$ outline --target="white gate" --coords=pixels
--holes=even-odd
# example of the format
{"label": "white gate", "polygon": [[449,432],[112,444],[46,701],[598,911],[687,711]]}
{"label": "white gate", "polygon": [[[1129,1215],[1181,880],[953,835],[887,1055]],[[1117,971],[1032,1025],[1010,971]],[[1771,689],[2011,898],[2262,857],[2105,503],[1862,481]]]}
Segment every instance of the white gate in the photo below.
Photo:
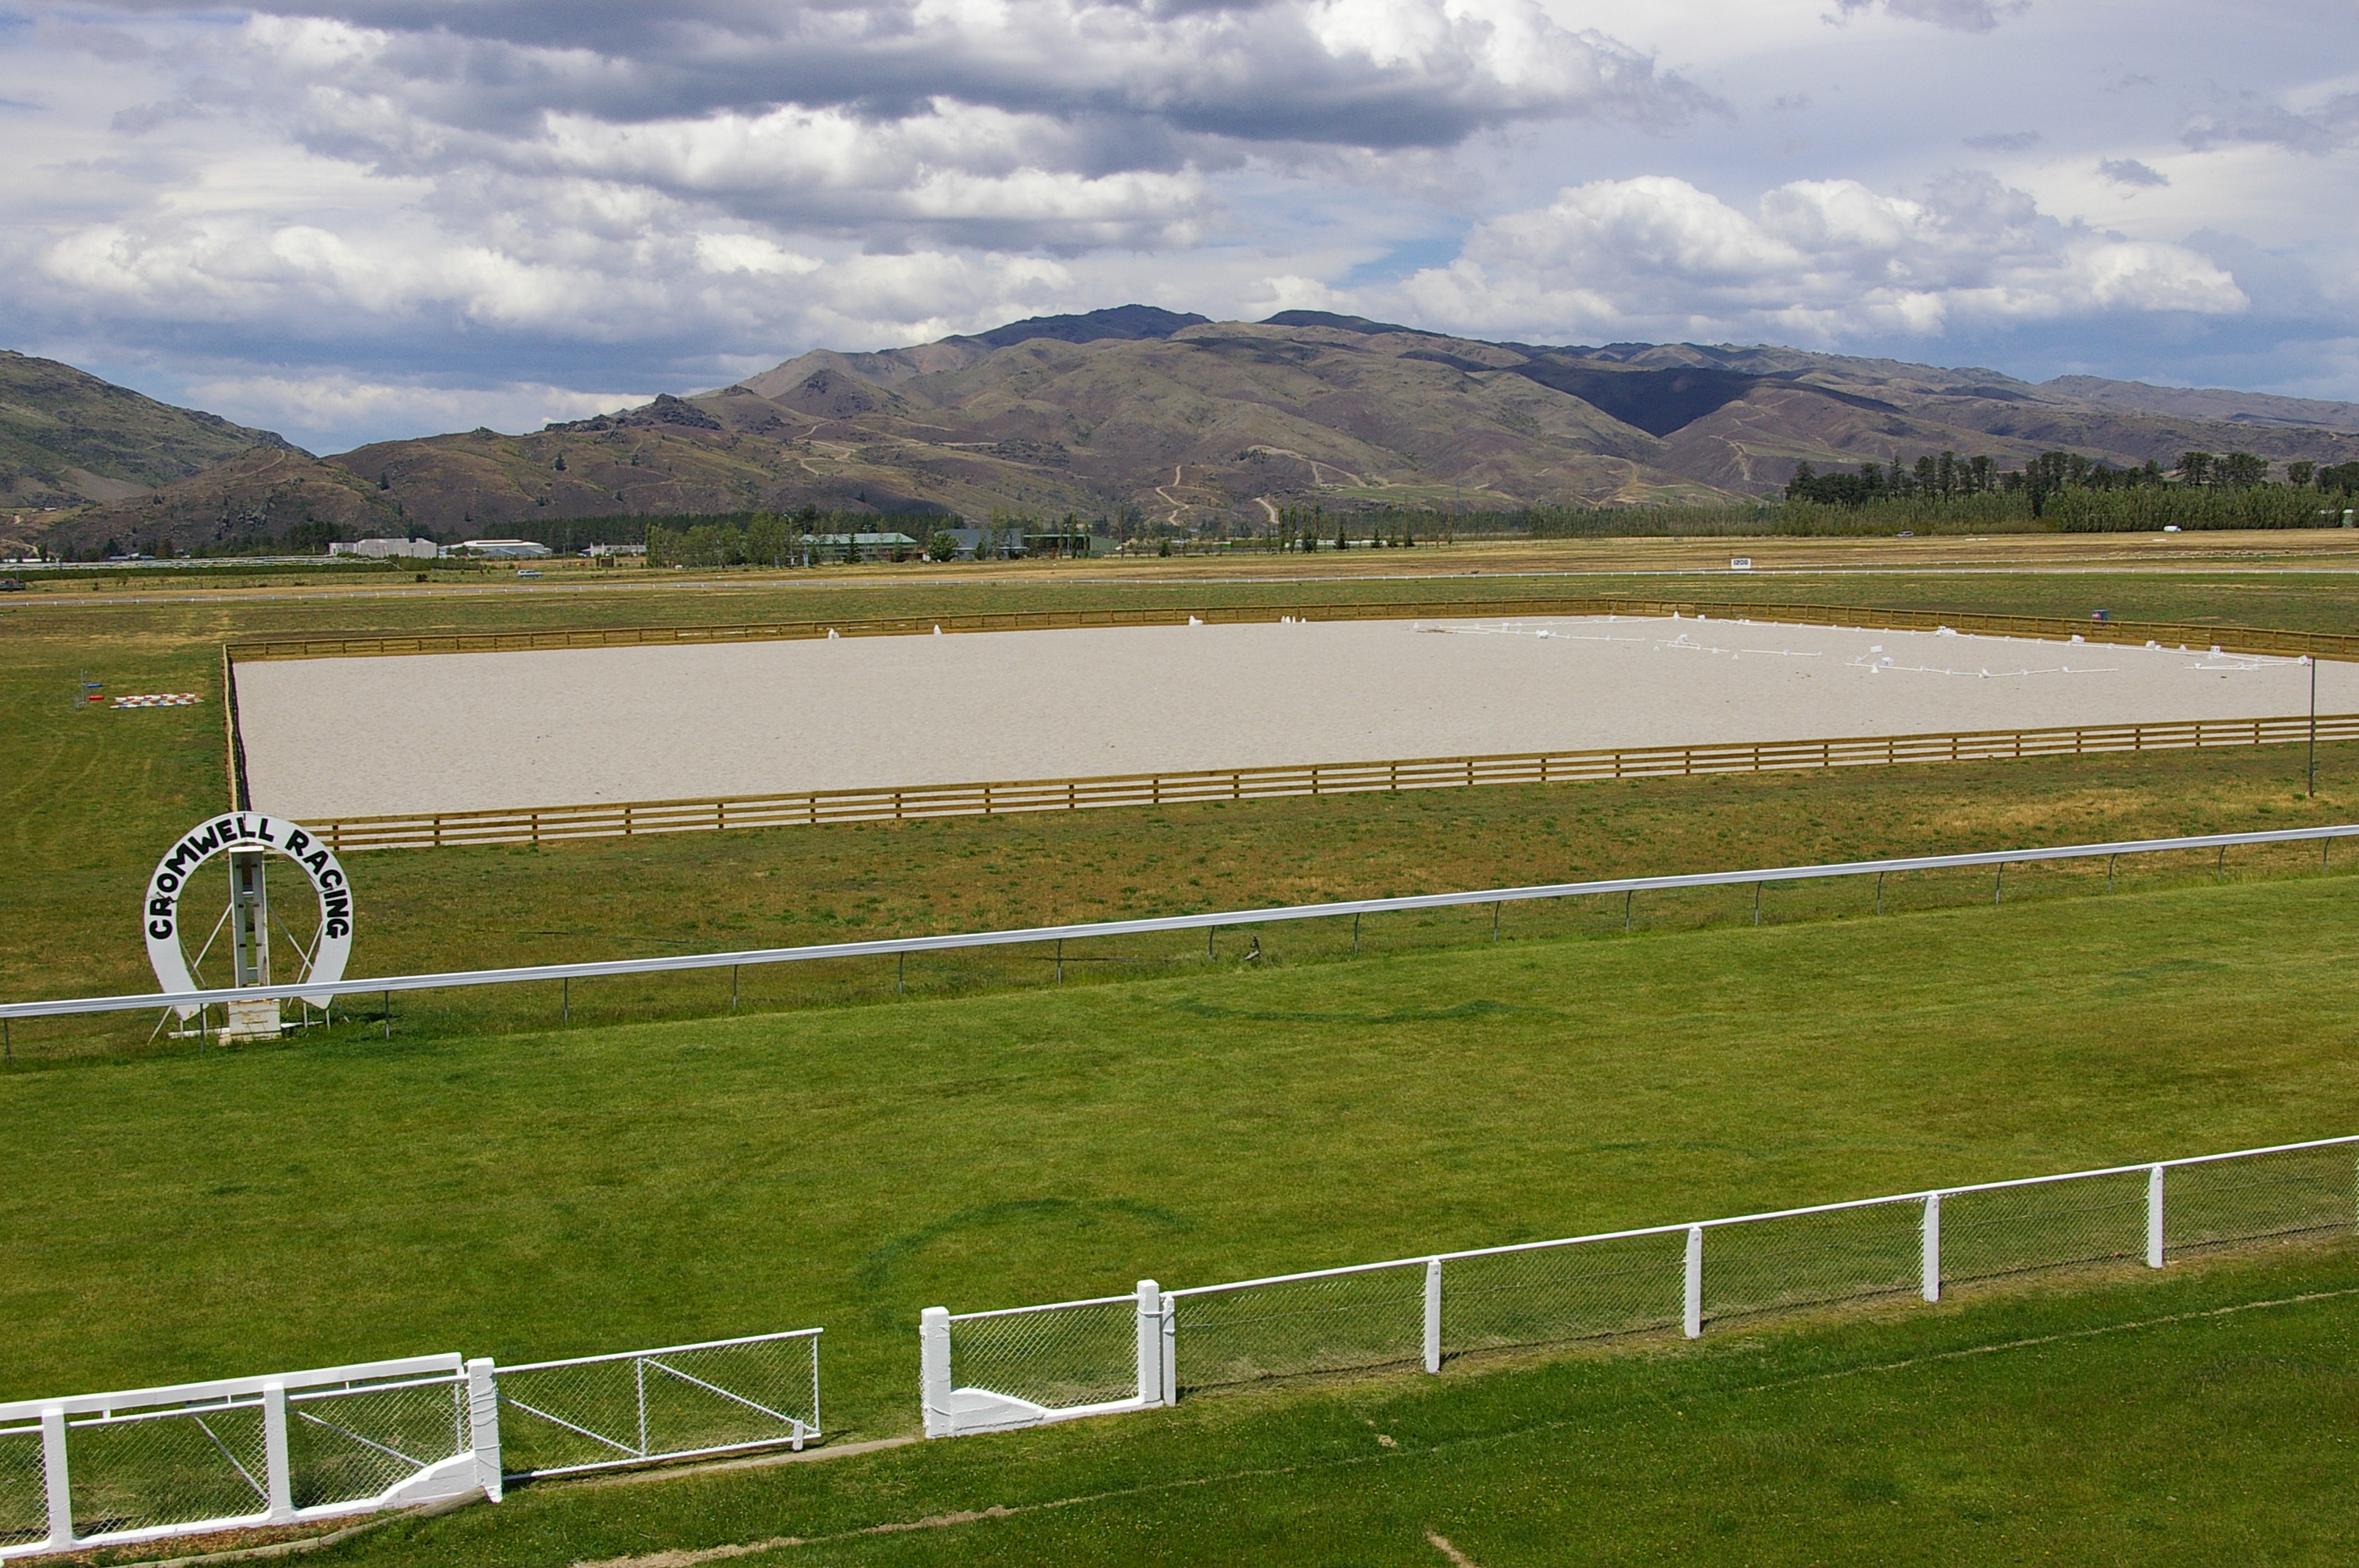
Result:
{"label": "white gate", "polygon": [[500,1467],[511,1477],[543,1476],[783,1444],[797,1450],[819,1435],[819,1330],[812,1329],[493,1368],[501,1422]]}

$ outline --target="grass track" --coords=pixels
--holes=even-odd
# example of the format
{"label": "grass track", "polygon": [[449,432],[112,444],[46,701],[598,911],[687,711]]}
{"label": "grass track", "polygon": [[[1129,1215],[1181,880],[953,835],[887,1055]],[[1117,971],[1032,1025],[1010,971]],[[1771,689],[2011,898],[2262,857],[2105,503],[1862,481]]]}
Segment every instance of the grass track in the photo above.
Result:
{"label": "grass track", "polygon": [[2350,882],[2337,878],[1604,942],[1546,942],[883,1008],[473,1039],[356,1038],[0,1078],[0,1112],[27,1179],[0,1193],[0,1224],[22,1266],[0,1276],[0,1314],[14,1325],[6,1398],[452,1348],[517,1360],[823,1323],[832,1429],[856,1437],[908,1428],[914,1321],[924,1304],[969,1309],[1118,1291],[1144,1273],[1177,1284],[2340,1133],[2359,1128],[2358,1003],[2346,980]]}

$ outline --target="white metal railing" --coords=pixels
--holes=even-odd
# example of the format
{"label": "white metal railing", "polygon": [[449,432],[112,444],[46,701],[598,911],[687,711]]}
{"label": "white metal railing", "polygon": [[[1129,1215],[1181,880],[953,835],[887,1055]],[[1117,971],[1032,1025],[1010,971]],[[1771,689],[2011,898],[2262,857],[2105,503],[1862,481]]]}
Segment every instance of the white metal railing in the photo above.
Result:
{"label": "white metal railing", "polygon": [[16,1483],[0,1493],[0,1558],[147,1541],[176,1535],[303,1522],[462,1495],[488,1484],[478,1462],[483,1402],[472,1398],[473,1372],[454,1354],[0,1405],[0,1444],[9,1444],[5,1471]]}
{"label": "white metal railing", "polygon": [[938,1306],[920,1314],[921,1390],[927,1435],[951,1436],[1168,1405],[1188,1391],[1289,1376],[1411,1362],[1437,1373],[1449,1357],[1484,1350],[1675,1328],[1694,1339],[1710,1323],[1830,1303],[1912,1294],[1938,1302],[1946,1284],[2130,1258],[2159,1270],[2173,1253],[2268,1238],[2359,1229],[2359,1135],[2290,1144],[1382,1261],[1172,1290],[1145,1279],[1130,1295],[955,1315]]}
{"label": "white metal railing", "polygon": [[[501,1500],[505,1481],[785,1444],[798,1450],[819,1437],[819,1335],[818,1328],[510,1367],[444,1355],[0,1405],[0,1559],[144,1542],[168,1537],[294,1524],[471,1496]],[[503,1410],[517,1415],[503,1444]]]}
{"label": "white metal railing", "polygon": [[1944,870],[2008,865],[2210,849],[2273,844],[2318,842],[2323,865],[2331,841],[2359,836],[2359,824],[1696,873],[1636,877],[1006,930],[876,939],[858,942],[338,980],[0,1004],[0,1021],[171,1008],[195,1009],[240,1001],[303,997],[314,999],[677,972],[1195,931],[1209,933],[1226,927],[1589,896],[1899,874]]}

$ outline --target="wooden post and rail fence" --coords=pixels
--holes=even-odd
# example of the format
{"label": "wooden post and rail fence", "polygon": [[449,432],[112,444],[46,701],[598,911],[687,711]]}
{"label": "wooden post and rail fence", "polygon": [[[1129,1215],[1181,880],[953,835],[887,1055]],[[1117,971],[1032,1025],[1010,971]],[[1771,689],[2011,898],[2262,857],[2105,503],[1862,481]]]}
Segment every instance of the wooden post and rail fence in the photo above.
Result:
{"label": "wooden post and rail fence", "polygon": [[[310,823],[339,853],[369,849],[540,843],[570,839],[733,828],[884,821],[1125,806],[1149,806],[1503,784],[1549,784],[1599,780],[2165,751],[2299,742],[2310,737],[2310,719],[2288,717],[1506,754],[1281,766],[475,811],[353,817]],[[2320,715],[2315,732],[2320,741],[2359,741],[2359,714]]]}

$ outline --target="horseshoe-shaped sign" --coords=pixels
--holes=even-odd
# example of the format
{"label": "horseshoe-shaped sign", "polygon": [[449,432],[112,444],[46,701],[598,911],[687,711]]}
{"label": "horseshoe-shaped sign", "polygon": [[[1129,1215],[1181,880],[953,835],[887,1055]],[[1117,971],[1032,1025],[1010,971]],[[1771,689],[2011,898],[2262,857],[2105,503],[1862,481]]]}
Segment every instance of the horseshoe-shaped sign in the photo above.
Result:
{"label": "horseshoe-shaped sign", "polygon": [[[342,978],[349,956],[353,928],[352,895],[345,874],[327,843],[294,822],[243,811],[208,820],[174,846],[159,861],[147,885],[143,918],[150,964],[164,993],[198,990],[179,940],[179,900],[196,869],[217,854],[236,850],[266,850],[291,860],[303,870],[321,901],[319,935],[299,982],[334,982]],[[316,1006],[326,1006],[333,999],[324,992],[302,998]],[[184,1021],[200,1011],[192,1005],[177,1009]]]}

